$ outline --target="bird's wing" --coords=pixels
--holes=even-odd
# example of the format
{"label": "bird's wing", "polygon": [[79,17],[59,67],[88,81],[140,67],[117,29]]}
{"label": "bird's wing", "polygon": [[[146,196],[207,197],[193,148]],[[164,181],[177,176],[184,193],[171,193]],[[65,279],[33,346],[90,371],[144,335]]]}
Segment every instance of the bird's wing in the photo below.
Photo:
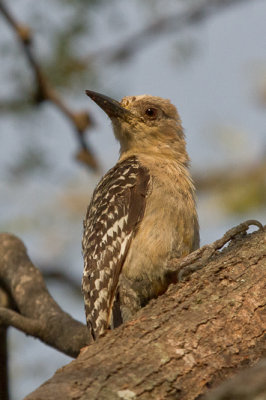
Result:
{"label": "bird's wing", "polygon": [[133,156],[119,163],[106,174],[95,189],[84,223],[83,247],[84,267],[82,286],[84,296],[87,321],[88,326],[91,330],[92,335],[96,338],[109,326],[112,308],[120,273],[132,239],[136,233],[144,214],[150,179],[148,170],[140,165],[137,158]]}

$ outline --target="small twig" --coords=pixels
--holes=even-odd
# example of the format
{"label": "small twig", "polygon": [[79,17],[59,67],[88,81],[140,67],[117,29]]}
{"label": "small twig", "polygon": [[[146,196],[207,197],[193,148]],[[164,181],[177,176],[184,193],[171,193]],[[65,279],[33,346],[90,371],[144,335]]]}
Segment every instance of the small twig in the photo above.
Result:
{"label": "small twig", "polygon": [[173,259],[168,263],[167,268],[167,273],[171,274],[175,273],[178,277],[179,282],[180,281],[192,273],[204,267],[217,250],[222,249],[229,241],[233,240],[236,236],[245,232],[253,225],[257,226],[260,231],[264,229],[263,225],[257,220],[248,220],[232,228],[225,233],[222,238],[219,239],[209,245],[205,245],[187,256],[181,259]]}
{"label": "small twig", "polygon": [[[54,104],[71,122],[75,130],[76,135],[80,148],[76,157],[80,161],[84,163],[94,170],[98,170],[98,163],[92,151],[89,147],[84,138],[84,134],[88,127],[90,127],[92,123],[92,119],[87,111],[83,111],[75,112],[71,110],[59,95],[58,93],[51,85],[38,62],[33,50],[33,39],[31,31],[29,27],[18,22],[14,17],[6,6],[3,1],[0,1],[0,10],[8,22],[15,32],[21,44],[30,65],[34,73],[37,87],[36,101],[41,102],[47,100]],[[86,157],[81,157],[80,153],[88,155]]]}

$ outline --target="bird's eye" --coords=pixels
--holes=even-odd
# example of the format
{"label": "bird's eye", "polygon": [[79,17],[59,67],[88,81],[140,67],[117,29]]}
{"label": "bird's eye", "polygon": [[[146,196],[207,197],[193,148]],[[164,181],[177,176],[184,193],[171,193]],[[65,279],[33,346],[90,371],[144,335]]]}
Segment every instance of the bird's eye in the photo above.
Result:
{"label": "bird's eye", "polygon": [[156,118],[158,113],[156,108],[150,108],[152,107],[148,108],[145,111],[145,116],[146,114],[149,118],[150,119],[154,119]]}

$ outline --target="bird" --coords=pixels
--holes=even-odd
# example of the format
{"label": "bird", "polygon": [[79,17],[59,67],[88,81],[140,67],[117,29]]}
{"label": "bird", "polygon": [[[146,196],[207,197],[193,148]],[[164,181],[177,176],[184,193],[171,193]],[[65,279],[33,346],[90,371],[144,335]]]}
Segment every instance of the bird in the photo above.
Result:
{"label": "bird", "polygon": [[185,135],[177,109],[168,99],[149,95],[126,96],[120,102],[102,94],[86,89],[86,93],[107,115],[111,121],[115,137],[120,142],[120,156],[115,166],[108,171],[100,181],[94,191],[84,219],[82,246],[84,265],[82,283],[87,325],[91,335],[95,340],[106,333],[107,329],[114,328],[131,319],[135,313],[152,299],[164,293],[169,285],[177,281],[175,274],[169,274],[166,263],[172,258],[182,258],[199,247],[199,227],[195,197],[195,189],[189,170],[190,162],[186,149]]}

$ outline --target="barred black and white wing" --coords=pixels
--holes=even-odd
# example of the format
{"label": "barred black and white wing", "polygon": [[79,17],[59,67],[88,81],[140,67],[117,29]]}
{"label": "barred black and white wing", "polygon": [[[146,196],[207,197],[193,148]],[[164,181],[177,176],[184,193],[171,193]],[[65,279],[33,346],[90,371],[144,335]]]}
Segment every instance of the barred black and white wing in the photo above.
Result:
{"label": "barred black and white wing", "polygon": [[139,224],[143,218],[150,179],[147,169],[141,166],[135,155],[119,163],[106,174],[95,189],[84,223],[83,247],[84,267],[82,286],[84,296],[87,324],[92,334],[96,338],[109,327],[112,314],[113,304],[116,294],[119,277],[124,262],[132,239],[136,233]]}

